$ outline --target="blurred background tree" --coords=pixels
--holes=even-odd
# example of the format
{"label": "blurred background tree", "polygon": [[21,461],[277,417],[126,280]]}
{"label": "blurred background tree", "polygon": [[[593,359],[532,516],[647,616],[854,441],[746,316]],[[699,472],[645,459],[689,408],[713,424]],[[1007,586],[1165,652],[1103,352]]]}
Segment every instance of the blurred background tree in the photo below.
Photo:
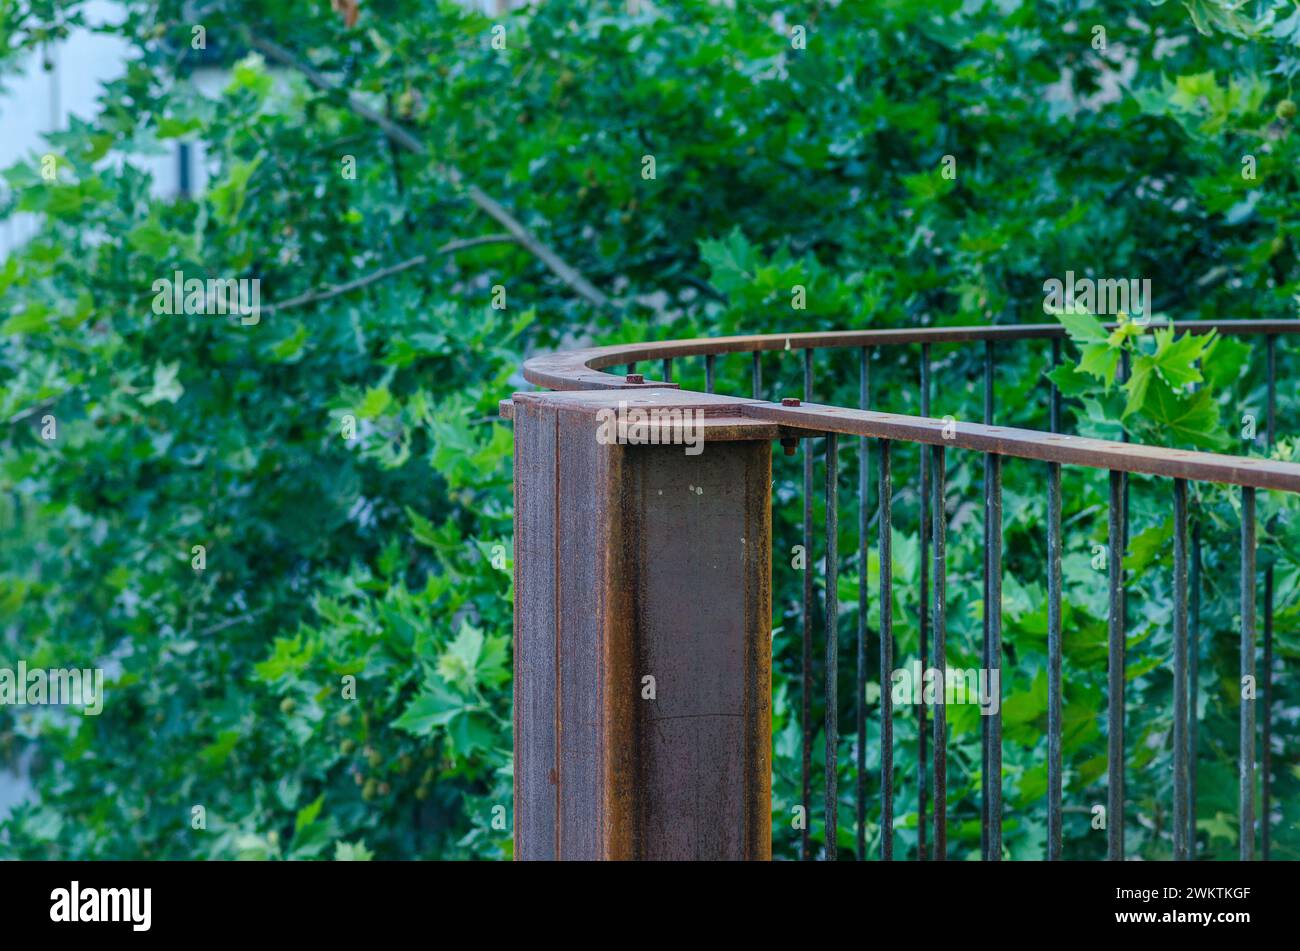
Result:
{"label": "blurred background tree", "polygon": [[[1043,281],[1066,273],[1151,279],[1157,313],[1179,318],[1292,317],[1298,277],[1293,78],[1300,67],[1300,16],[1291,2],[1144,4],[1108,0],[668,3],[542,2],[494,19],[447,2],[126,2],[108,30],[131,50],[123,75],[103,85],[97,114],[49,136],[47,149],[6,169],[0,215],[38,214],[40,226],[0,267],[0,665],[106,667],[109,693],[99,718],[57,709],[0,708],[0,761],[24,763],[36,790],[0,823],[0,856],[102,858],[510,857],[511,431],[495,417],[526,353],[589,342],[881,326],[1042,321]],[[1007,465],[1007,851],[1012,858],[1040,857],[1045,827],[1041,473]],[[1104,530],[1104,475],[1067,473],[1067,857],[1100,857],[1105,843],[1089,829],[1090,803],[1104,801],[1104,596],[1086,555]],[[1168,506],[1135,485],[1132,638],[1131,851],[1150,859],[1170,854],[1168,616],[1162,538]],[[1198,814],[1202,855],[1235,855],[1235,697],[1230,680],[1232,597],[1207,595]],[[774,849],[789,857],[798,845],[787,819],[798,794],[798,581],[783,554],[799,540],[798,505],[776,507]],[[952,662],[977,657],[979,530],[957,517],[979,480],[965,467],[952,476]],[[262,319],[153,313],[153,283],[174,275],[261,281]],[[79,2],[0,0],[0,63],[11,66],[85,20]],[[1263,406],[1259,354],[1240,347],[1212,382],[1215,411],[1198,436],[1246,453],[1235,419]],[[978,854],[978,719],[953,714],[953,856]],[[1043,348],[1026,345],[999,364],[999,421],[1046,428]],[[1274,856],[1300,857],[1296,716],[1276,722]],[[979,418],[978,353],[936,347],[937,414]],[[1080,384],[1069,425],[1196,443],[1143,411],[1122,422]],[[1278,532],[1279,656],[1300,655],[1296,539]],[[180,141],[203,155],[203,189],[158,196],[146,159]],[[878,357],[882,406],[917,413],[915,352]],[[899,843],[915,845],[915,727],[899,715]],[[1209,574],[1233,558],[1229,495],[1205,494]],[[899,660],[915,654],[915,586],[899,583]],[[851,366],[822,370],[825,402],[854,402]],[[855,738],[845,704],[840,787],[850,816]],[[856,566],[840,579],[845,651],[856,623]],[[917,571],[915,527],[895,543],[900,583]],[[769,370],[770,394],[797,392],[798,366]],[[744,366],[721,364],[719,391],[745,393]],[[791,500],[798,460],[777,463],[778,500]],[[916,491],[902,489],[899,523],[915,526]],[[1276,709],[1295,711],[1295,686],[1280,681]],[[900,486],[916,484],[912,457],[897,461]],[[1284,391],[1280,419],[1296,420],[1295,391]],[[702,368],[682,367],[683,384],[702,386]],[[791,309],[792,286],[806,287],[806,309]],[[1260,514],[1291,517],[1280,499]]]}

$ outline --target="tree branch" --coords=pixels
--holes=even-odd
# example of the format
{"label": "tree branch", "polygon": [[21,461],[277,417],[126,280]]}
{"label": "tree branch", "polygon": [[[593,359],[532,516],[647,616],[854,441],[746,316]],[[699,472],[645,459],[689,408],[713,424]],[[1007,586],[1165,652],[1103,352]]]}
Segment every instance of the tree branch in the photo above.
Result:
{"label": "tree branch", "polygon": [[[268,314],[308,304],[329,300],[376,283],[407,270],[427,264],[430,260],[430,255],[418,255],[404,261],[385,267],[342,284],[318,288],[276,304],[268,305],[261,309]],[[494,234],[449,242],[435,250],[434,255],[448,254],[482,245],[494,243],[513,243],[514,237],[504,234]]]}
{"label": "tree branch", "polygon": [[[470,201],[504,227],[518,243],[540,260],[552,272],[581,296],[597,307],[608,308],[612,305],[610,298],[539,240],[500,204],[475,185],[465,184],[463,174],[456,167],[439,164],[437,169],[456,186],[463,187]],[[245,41],[271,59],[302,74],[314,87],[327,92],[343,92],[337,84],[281,46],[244,28]],[[426,145],[406,130],[371,107],[356,93],[346,93],[348,105],[357,114],[378,126],[392,142],[418,155],[428,155]]]}

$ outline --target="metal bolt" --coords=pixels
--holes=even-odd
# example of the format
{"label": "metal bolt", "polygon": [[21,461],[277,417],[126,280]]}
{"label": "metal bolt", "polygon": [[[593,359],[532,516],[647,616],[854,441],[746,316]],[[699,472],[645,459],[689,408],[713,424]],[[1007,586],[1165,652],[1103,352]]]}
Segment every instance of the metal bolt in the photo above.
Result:
{"label": "metal bolt", "polygon": [[791,407],[796,407],[800,406],[800,399],[798,398],[787,397],[782,399],[781,404],[782,406]]}
{"label": "metal bolt", "polygon": [[797,438],[784,438],[780,441],[786,456],[792,456],[796,454],[798,443]]}
{"label": "metal bolt", "polygon": [[637,373],[629,373],[626,377],[626,382],[633,384],[639,384],[644,383],[644,375]]}

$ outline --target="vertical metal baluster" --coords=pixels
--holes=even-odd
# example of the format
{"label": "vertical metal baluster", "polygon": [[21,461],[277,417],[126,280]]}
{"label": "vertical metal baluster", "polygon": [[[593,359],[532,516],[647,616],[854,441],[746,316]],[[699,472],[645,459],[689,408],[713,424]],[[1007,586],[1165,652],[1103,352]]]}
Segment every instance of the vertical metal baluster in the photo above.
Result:
{"label": "vertical metal baluster", "polygon": [[752,397],[755,399],[762,399],[762,375],[761,352],[757,350],[752,353]]}
{"label": "vertical metal baluster", "polygon": [[632,362],[627,364],[626,369],[627,374],[632,374],[636,372],[637,364],[636,362]]}
{"label": "vertical metal baluster", "polygon": [[[920,458],[921,496],[918,509],[919,521],[919,575],[920,587],[919,610],[919,652],[922,672],[928,668],[929,615],[929,577],[928,552],[930,529],[930,479],[927,453],[924,446],[920,446]],[[918,744],[917,777],[918,793],[917,858],[922,861],[928,858],[926,838],[927,812],[927,710],[923,699],[918,706]],[[930,345],[922,344],[921,379],[921,416],[928,417],[930,413]]]}
{"label": "vertical metal baluster", "polygon": [[1251,861],[1254,857],[1254,838],[1255,700],[1245,696],[1244,686],[1247,680],[1255,682],[1256,570],[1256,490],[1252,487],[1242,487],[1240,638],[1240,670],[1241,682],[1239,754],[1240,786],[1240,817],[1239,840],[1241,861]]}
{"label": "vertical metal baluster", "polygon": [[990,669],[998,672],[997,687],[996,712],[990,716],[989,759],[989,834],[988,839],[989,861],[1000,861],[1002,850],[1002,723],[1001,719],[1002,615],[1002,491],[1001,486],[1002,458],[993,454],[990,475],[992,489],[988,519],[991,526],[988,564],[990,651],[989,655]]}
{"label": "vertical metal baluster", "polygon": [[934,741],[934,860],[941,861],[946,860],[946,781],[947,777],[946,738],[946,572],[945,558],[946,548],[944,500],[946,480],[945,450],[942,445],[931,446],[934,485],[932,518],[934,561],[934,609],[933,626],[935,667],[941,675],[933,717]]}
{"label": "vertical metal baluster", "polygon": [[[1051,383],[1051,391],[1049,407],[1049,427],[1051,432],[1055,433],[1060,432],[1061,420],[1061,393],[1055,383]],[[1062,353],[1061,339],[1053,338],[1051,342],[1051,351],[1053,368],[1060,366]]]}
{"label": "vertical metal baluster", "polygon": [[[1261,860],[1268,861],[1270,856],[1271,766],[1271,722],[1273,638],[1274,567],[1271,563],[1265,567],[1264,582],[1263,651],[1263,671],[1261,689],[1262,707],[1260,837]],[[1266,337],[1266,366],[1267,390],[1266,444],[1271,450],[1275,443],[1276,395],[1276,335]],[[1273,529],[1273,520],[1268,527]]]}
{"label": "vertical metal baluster", "polygon": [[[1130,536],[1130,481],[1128,472],[1121,472],[1122,488],[1122,508],[1121,512],[1122,528],[1122,550],[1126,554]],[[1120,382],[1127,382],[1131,374],[1131,357],[1128,350],[1123,350],[1121,355],[1120,372]],[[1127,593],[1126,588],[1121,595],[1120,610],[1121,625],[1126,629],[1127,613]],[[1126,428],[1122,434],[1122,441],[1126,443],[1131,441],[1129,434]],[[1123,572],[1121,561],[1121,577]]]}
{"label": "vertical metal baluster", "polygon": [[705,385],[707,393],[713,393],[715,389],[715,355],[708,353],[705,357]]}
{"label": "vertical metal baluster", "polygon": [[[813,442],[804,439],[803,454],[803,538],[804,556],[801,696],[802,756],[802,801],[808,813],[801,834],[801,858],[806,861],[811,859],[809,843],[809,828],[811,816],[811,752],[813,740],[811,696],[812,691],[813,583],[812,571],[813,469]],[[804,378],[803,401],[811,401],[813,386],[812,350],[803,350],[804,365]]]}
{"label": "vertical metal baluster", "polygon": [[[984,558],[982,644],[981,654],[982,666],[985,670],[990,669],[989,591],[989,564],[988,560],[990,532],[989,514],[991,498],[991,458],[987,452],[984,457]],[[981,859],[989,860],[988,836],[989,816],[989,723],[987,717],[981,717]],[[993,420],[993,341],[985,341],[984,368],[984,425],[991,425]]]}
{"label": "vertical metal baluster", "polygon": [[1266,369],[1267,391],[1266,438],[1270,449],[1274,444],[1276,432],[1276,358],[1277,336],[1269,335],[1266,339]]}
{"label": "vertical metal baluster", "polygon": [[663,377],[665,382],[673,382],[673,358],[665,358],[662,363],[663,367]]}
{"label": "vertical metal baluster", "polygon": [[1123,860],[1124,840],[1123,780],[1124,776],[1124,718],[1125,632],[1123,620],[1123,535],[1122,514],[1124,481],[1122,472],[1112,470],[1110,474],[1108,575],[1109,587],[1108,638],[1108,793],[1107,802],[1108,859],[1114,861]]}
{"label": "vertical metal baluster", "polygon": [[829,862],[837,859],[838,798],[837,748],[838,744],[838,693],[837,688],[838,666],[838,500],[837,467],[838,435],[827,432],[825,471],[826,540],[825,571],[825,639],[825,801],[826,857]]}
{"label": "vertical metal baluster", "polygon": [[1174,859],[1185,860],[1189,857],[1187,842],[1188,823],[1187,778],[1187,657],[1188,621],[1187,482],[1182,479],[1174,479],[1175,518],[1174,535],[1174,655],[1173,663],[1174,717],[1173,729],[1174,759],[1174,794],[1173,825]]}
{"label": "vertical metal baluster", "polygon": [[1061,467],[1059,463],[1048,463],[1048,805],[1047,860],[1058,861],[1061,857],[1063,832],[1062,811],[1062,689],[1061,676],[1062,654],[1062,606]]}
{"label": "vertical metal baluster", "polygon": [[1187,838],[1190,858],[1194,859],[1197,848],[1196,830],[1197,802],[1196,792],[1197,772],[1198,740],[1200,597],[1201,553],[1201,524],[1197,521],[1193,524],[1190,575],[1189,660],[1189,740]]}
{"label": "vertical metal baluster", "polygon": [[891,672],[893,668],[892,593],[892,505],[891,442],[881,439],[880,444],[878,495],[878,512],[880,659],[880,719],[881,799],[881,859],[888,862],[893,856],[893,760],[892,699],[889,688]]}
{"label": "vertical metal baluster", "polygon": [[[1062,728],[1061,664],[1062,652],[1062,606],[1061,471],[1059,463],[1048,463],[1049,496],[1048,547],[1048,688],[1049,700],[1048,785],[1048,832],[1047,857],[1049,861],[1061,860],[1063,837],[1062,796],[1063,790],[1061,734]],[[1061,432],[1062,398],[1058,385],[1050,382],[1049,428],[1052,433]],[[1055,336],[1051,342],[1051,362],[1054,370],[1062,363],[1062,340]]]}
{"label": "vertical metal baluster", "polygon": [[[869,462],[869,442],[867,437],[859,437],[858,447],[859,455],[858,505],[859,517],[859,609],[857,639],[857,670],[855,700],[856,711],[855,726],[857,737],[856,785],[856,856],[859,861],[865,861],[866,753],[866,710],[865,689],[867,680],[868,602]],[[859,402],[862,409],[869,409],[869,349],[864,347],[860,352],[860,385]]]}

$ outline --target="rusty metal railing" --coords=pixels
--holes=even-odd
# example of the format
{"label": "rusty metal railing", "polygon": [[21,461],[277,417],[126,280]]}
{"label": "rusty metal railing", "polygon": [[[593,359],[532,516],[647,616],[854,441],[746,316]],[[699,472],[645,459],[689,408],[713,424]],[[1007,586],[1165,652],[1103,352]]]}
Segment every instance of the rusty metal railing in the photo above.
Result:
{"label": "rusty metal railing", "polygon": [[[1200,524],[1189,537],[1188,481],[1241,486],[1240,676],[1256,677],[1256,491],[1300,492],[1300,464],[1077,437],[1061,433],[1062,395],[1051,388],[1048,433],[994,425],[995,348],[1013,340],[1049,340],[1053,365],[1060,362],[1064,330],[1055,324],[951,327],[732,337],[620,345],[533,357],[523,367],[526,380],[559,393],[519,393],[502,408],[516,423],[516,858],[770,857],[770,447],[815,437],[826,439],[825,856],[836,858],[838,712],[838,436],[858,436],[859,590],[855,723],[864,740],[866,717],[870,443],[877,442],[882,859],[893,858],[893,710],[885,680],[893,668],[892,451],[896,442],[921,445],[920,662],[926,669],[930,652],[946,668],[946,451],[973,450],[984,455],[984,596],[982,660],[987,671],[1002,664],[1002,459],[1008,456],[1047,464],[1048,768],[1046,858],[1059,859],[1062,840],[1062,465],[1108,470],[1107,854],[1124,858],[1125,581],[1123,563],[1129,532],[1128,476],[1142,474],[1171,478],[1174,521],[1174,856],[1192,857],[1195,839],[1196,711],[1200,594]],[[679,481],[700,492],[720,490],[709,517],[741,536],[743,551],[706,566],[741,585],[743,597],[721,610],[664,602],[654,594],[670,579],[703,598],[726,599],[676,563],[697,564],[685,546],[702,543],[695,522],[661,488]],[[700,412],[707,439],[734,447],[716,460],[669,458],[669,433],[647,445],[594,446],[596,418],[629,400],[642,408]],[[954,424],[930,417],[931,345],[983,342],[984,422]],[[933,858],[947,854],[947,729],[945,704],[934,704],[928,757],[926,705],[918,709],[918,857],[927,857],[926,819],[932,819]],[[920,345],[920,417],[870,410],[869,355],[876,348]],[[981,855],[989,861],[1002,857],[1001,712],[981,719]],[[1300,331],[1300,321],[1179,322],[1183,332],[1263,336],[1266,344],[1267,444],[1276,438],[1276,340]],[[859,357],[859,407],[814,404],[814,350],[857,349]],[[673,673],[675,703],[690,698],[676,717],[654,715],[632,700],[646,676],[642,662],[687,647],[699,651],[691,669]],[[814,595],[812,571],[805,571],[802,602],[801,786],[805,808],[811,799]],[[1269,857],[1273,569],[1264,580],[1261,856]],[[1255,857],[1255,699],[1240,704],[1240,858]],[[764,401],[762,353],[802,350],[803,396]],[[718,358],[747,351],[751,356],[751,398],[714,394]],[[866,757],[862,740],[856,746],[856,856],[865,857]],[[674,360],[703,357],[705,393],[690,393],[673,384]],[[803,459],[803,539],[806,553],[813,544],[813,453]],[[658,518],[674,520],[684,537],[645,542]],[[635,368],[645,361],[661,361],[663,380],[647,381]],[[679,631],[703,626],[723,633],[687,644]],[[704,711],[713,689],[730,699],[725,712]],[[669,719],[696,719],[695,733],[670,733]],[[744,483],[729,502],[722,477]],[[805,821],[800,854],[812,857]]]}

